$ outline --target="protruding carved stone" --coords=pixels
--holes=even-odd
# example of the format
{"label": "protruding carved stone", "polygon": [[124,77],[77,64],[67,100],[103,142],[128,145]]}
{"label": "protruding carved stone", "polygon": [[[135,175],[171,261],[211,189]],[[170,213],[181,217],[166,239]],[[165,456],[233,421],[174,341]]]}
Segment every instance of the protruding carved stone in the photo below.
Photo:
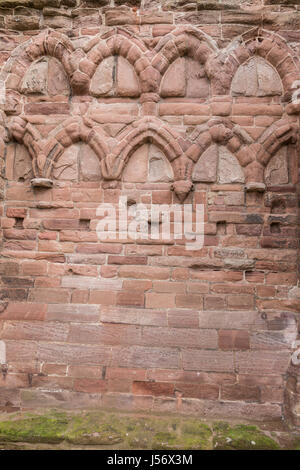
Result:
{"label": "protruding carved stone", "polygon": [[185,200],[187,196],[193,188],[193,184],[192,181],[184,180],[178,180],[180,181],[175,181],[172,185],[172,189],[175,193],[181,203]]}
{"label": "protruding carved stone", "polygon": [[45,178],[35,178],[31,180],[31,184],[33,188],[52,188],[53,185],[53,181],[49,179]]}
{"label": "protruding carved stone", "polygon": [[263,192],[266,190],[266,186],[264,183],[258,182],[250,182],[245,185],[245,190],[248,192]]}

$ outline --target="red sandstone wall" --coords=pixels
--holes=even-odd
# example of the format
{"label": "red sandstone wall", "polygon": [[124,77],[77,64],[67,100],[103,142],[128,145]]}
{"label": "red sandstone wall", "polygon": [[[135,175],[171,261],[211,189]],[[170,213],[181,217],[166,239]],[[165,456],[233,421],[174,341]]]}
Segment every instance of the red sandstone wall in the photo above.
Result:
{"label": "red sandstone wall", "polygon": [[[258,3],[251,7],[219,3],[151,2],[127,2],[127,6],[111,8],[108,1],[5,1],[0,4],[0,43],[1,83],[5,83],[5,97],[1,105],[1,228],[2,234],[0,336],[6,347],[6,364],[0,377],[0,409],[45,406],[84,407],[108,407],[189,413],[215,417],[281,418],[285,401],[287,414],[299,425],[299,387],[297,368],[289,368],[293,342],[297,337],[297,207],[299,108],[292,100],[294,80],[300,80],[300,14],[297,7]],[[99,241],[95,230],[100,219],[96,212],[100,203],[118,204],[120,195],[127,195],[131,204],[201,203],[205,205],[205,243],[202,249],[189,252],[182,241]],[[36,184],[54,184],[50,188],[31,185],[32,178]]]}

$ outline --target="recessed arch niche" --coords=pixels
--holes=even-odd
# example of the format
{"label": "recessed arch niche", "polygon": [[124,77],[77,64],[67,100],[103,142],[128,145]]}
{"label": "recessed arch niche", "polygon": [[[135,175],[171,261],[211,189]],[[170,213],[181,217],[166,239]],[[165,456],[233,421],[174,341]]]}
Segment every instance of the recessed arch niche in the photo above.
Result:
{"label": "recessed arch niche", "polygon": [[32,63],[26,72],[21,83],[21,92],[27,95],[38,95],[57,96],[61,95],[65,96],[69,96],[70,92],[70,88],[68,79],[62,64],[54,57],[48,57],[44,56]]}
{"label": "recessed arch niche", "polygon": [[98,97],[104,96],[109,97],[117,96],[122,97],[130,97],[132,98],[140,96],[140,89],[137,75],[133,67],[126,59],[121,56],[110,56],[102,61],[98,66],[92,78],[90,86],[90,91],[93,96]]}
{"label": "recessed arch niche", "polygon": [[122,179],[125,182],[133,182],[137,183],[150,182],[169,182],[173,180],[173,171],[170,163],[162,151],[154,144],[149,142],[150,143],[145,143],[136,149],[132,154],[123,172]]}
{"label": "recessed arch niche", "polygon": [[244,183],[245,180],[243,170],[236,157],[228,150],[226,146],[212,145],[206,149],[200,157],[194,168],[192,178],[194,182],[218,182],[219,184],[234,183]]}
{"label": "recessed arch niche", "polygon": [[59,159],[54,162],[52,174],[54,180],[61,180],[77,182],[78,181],[100,181],[102,177],[101,172],[100,161],[96,154],[91,148],[90,146],[82,142],[72,145],[66,149]]}
{"label": "recessed arch niche", "polygon": [[209,97],[209,90],[210,86],[205,71],[204,65],[190,57],[179,57],[170,65],[163,77],[160,90],[161,97],[176,97],[199,98],[205,99]]}
{"label": "recessed arch niche", "polygon": [[233,78],[231,86],[231,94],[234,96],[260,97],[282,95],[283,89],[281,79],[275,68],[265,60],[258,56],[254,56],[244,63],[240,65]]}
{"label": "recessed arch niche", "polygon": [[280,148],[272,157],[266,166],[264,174],[265,182],[267,186],[275,185],[288,184],[289,182],[288,156],[288,147],[285,145]]}

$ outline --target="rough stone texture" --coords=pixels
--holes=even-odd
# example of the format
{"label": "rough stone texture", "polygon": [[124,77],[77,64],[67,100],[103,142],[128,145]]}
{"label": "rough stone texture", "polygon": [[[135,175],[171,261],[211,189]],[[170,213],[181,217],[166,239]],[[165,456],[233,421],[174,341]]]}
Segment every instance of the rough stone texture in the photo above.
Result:
{"label": "rough stone texture", "polygon": [[251,58],[246,64],[240,66],[235,75],[232,85],[232,94],[235,96],[264,96],[281,95],[282,91],[282,87],[279,75],[272,67],[259,57]]}
{"label": "rough stone texture", "polygon": [[230,153],[226,147],[219,146],[218,151],[219,155],[218,176],[218,181],[220,184],[237,183],[244,183],[244,175],[241,167],[239,163],[231,152]]}
{"label": "rough stone texture", "polygon": [[[0,384],[0,408],[5,410],[46,406],[101,407],[183,413],[214,418],[284,419],[299,429],[299,366],[290,364],[299,333],[298,253],[300,65],[299,6],[291,2],[201,2],[163,1],[98,2],[30,0],[4,0],[0,17],[0,229],[1,233],[0,340],[5,343],[6,357]],[[138,212],[138,205],[176,204],[177,209],[186,203],[204,204],[204,244],[193,251],[183,238],[175,237],[176,211],[172,215],[172,231],[169,238],[145,239],[149,227],[149,215]],[[103,202],[119,209],[119,196],[127,196],[131,225],[138,225],[138,239],[125,235],[113,240],[98,237],[97,228],[103,216],[97,209]],[[157,231],[163,224],[162,216],[154,224]]]}
{"label": "rough stone texture", "polygon": [[287,148],[283,147],[275,154],[269,162],[266,168],[265,173],[265,180],[266,184],[270,185],[283,184],[287,184],[289,181],[288,171],[287,152]]}
{"label": "rough stone texture", "polygon": [[[210,422],[206,420],[202,422],[199,418],[165,415],[161,413],[148,415],[139,413],[148,400],[152,401],[154,407],[160,398],[147,397],[140,401],[138,394],[131,398],[127,396],[127,405],[132,404],[132,412],[135,408],[138,413],[121,413],[115,414],[99,409],[84,411],[76,409],[75,400],[69,403],[71,409],[62,409],[43,412],[25,412],[13,413],[13,417],[3,413],[0,417],[0,446],[1,450],[83,449],[88,450],[94,449],[125,450],[131,449],[166,450],[289,450],[299,450],[299,439],[286,431],[280,423],[258,423],[254,426],[243,422],[235,423],[220,421]],[[138,392],[140,387],[145,386],[145,382],[135,380],[133,389]],[[64,408],[69,394],[65,392],[61,397],[60,408]],[[164,387],[162,383],[147,382],[153,390]],[[27,399],[40,398],[37,394],[27,389]],[[84,399],[84,393],[77,392],[76,398],[79,403]],[[96,394],[93,394],[95,408],[97,407]],[[79,387],[83,381],[78,378],[77,383]]]}
{"label": "rough stone texture", "polygon": [[198,182],[215,182],[217,177],[217,167],[219,154],[218,152],[218,148],[216,145],[212,145],[203,153],[198,161],[195,166],[193,174],[193,181]]}

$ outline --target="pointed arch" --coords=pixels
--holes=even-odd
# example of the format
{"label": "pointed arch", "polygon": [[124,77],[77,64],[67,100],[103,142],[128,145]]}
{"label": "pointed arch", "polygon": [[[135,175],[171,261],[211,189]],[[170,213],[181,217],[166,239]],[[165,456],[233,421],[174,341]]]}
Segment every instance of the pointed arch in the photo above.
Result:
{"label": "pointed arch", "polygon": [[216,95],[224,95],[229,94],[232,80],[239,66],[244,63],[252,57],[256,55],[260,56],[272,65],[277,71],[281,79],[286,100],[290,99],[292,92],[292,87],[295,80],[300,79],[300,65],[299,60],[283,38],[274,32],[267,31],[261,28],[257,27],[251,29],[234,40],[221,54],[217,54],[210,58],[206,64],[206,69],[208,74],[211,79],[213,87],[213,93]]}
{"label": "pointed arch", "polygon": [[107,179],[112,179],[119,178],[132,153],[140,146],[150,141],[158,147],[164,154],[171,164],[174,171],[174,160],[184,157],[184,153],[179,142],[180,136],[157,118],[148,117],[136,122],[127,129],[119,138],[121,139],[111,154],[106,157],[105,164],[106,168],[104,174]]}
{"label": "pointed arch", "polygon": [[181,26],[174,30],[159,41],[155,48],[155,54],[152,60],[152,64],[155,69],[159,71],[160,75],[160,81],[169,67],[178,57],[189,56],[204,65],[211,55],[219,50],[212,38],[202,31],[196,28],[189,26]]}
{"label": "pointed arch", "polygon": [[11,57],[6,63],[1,74],[1,78],[5,83],[6,92],[21,92],[21,86],[22,80],[26,72],[32,63],[42,56],[47,56],[56,58],[62,65],[69,80],[72,73],[70,59],[74,49],[71,42],[69,40],[64,34],[49,30],[42,33],[19,46],[12,52]]}
{"label": "pointed arch", "polygon": [[291,122],[286,119],[281,119],[272,124],[261,136],[258,141],[257,148],[257,159],[265,168],[270,160],[282,146],[291,143],[296,143],[298,138],[299,128],[295,123]]}
{"label": "pointed arch", "polygon": [[35,177],[39,177],[50,178],[52,173],[53,165],[60,157],[68,147],[80,141],[88,144],[98,157],[101,165],[105,157],[108,153],[108,148],[105,142],[105,138],[98,133],[92,126],[91,122],[78,117],[68,119],[50,133],[47,139],[43,139],[35,127],[27,120],[26,116],[13,118],[9,128],[12,136],[19,142],[25,144],[32,159],[33,171]]}
{"label": "pointed arch", "polygon": [[46,55],[53,57],[59,60],[64,66],[67,73],[69,69],[69,58],[74,49],[72,44],[66,35],[63,34],[56,31],[52,31],[48,30],[35,38],[32,42],[26,49],[26,54],[31,60],[35,60],[40,57]]}
{"label": "pointed arch", "polygon": [[58,160],[59,158],[69,146],[79,142],[83,142],[90,146],[97,156],[101,164],[108,152],[108,148],[105,142],[105,136],[98,133],[93,127],[93,122],[84,118],[74,117],[64,122],[62,126],[58,129],[55,129],[51,134],[46,145],[48,158],[44,170],[45,176],[49,177],[51,174],[54,162]]}
{"label": "pointed arch", "polygon": [[157,90],[156,82],[159,78],[158,72],[151,65],[149,57],[149,52],[146,46],[138,38],[119,28],[116,28],[110,32],[92,39],[84,48],[87,57],[79,62],[79,69],[84,70],[89,80],[92,78],[99,64],[105,59],[111,56],[121,56],[131,64],[135,71],[140,82],[142,92],[152,92]]}
{"label": "pointed arch", "polygon": [[33,173],[35,177],[43,177],[43,169],[45,161],[45,157],[40,144],[41,140],[41,136],[37,129],[29,122],[27,121],[26,116],[13,118],[9,126],[9,131],[12,137],[18,142],[24,145],[27,149],[32,160],[32,165]]}
{"label": "pointed arch", "polygon": [[161,74],[165,73],[170,64],[180,57],[185,56],[189,56],[204,64],[212,53],[218,50],[214,41],[206,34],[202,31],[193,27],[187,26],[186,27],[182,26],[177,28],[168,34],[159,41],[155,48],[156,53],[152,60],[152,64]]}
{"label": "pointed arch", "polygon": [[187,157],[195,163],[197,162],[204,151],[214,143],[226,146],[231,153],[236,157],[242,167],[246,166],[250,163],[255,160],[255,153],[250,149],[253,143],[253,139],[243,129],[226,119],[212,118],[204,125],[197,126],[191,135],[190,138],[193,143],[189,149],[186,152]]}

